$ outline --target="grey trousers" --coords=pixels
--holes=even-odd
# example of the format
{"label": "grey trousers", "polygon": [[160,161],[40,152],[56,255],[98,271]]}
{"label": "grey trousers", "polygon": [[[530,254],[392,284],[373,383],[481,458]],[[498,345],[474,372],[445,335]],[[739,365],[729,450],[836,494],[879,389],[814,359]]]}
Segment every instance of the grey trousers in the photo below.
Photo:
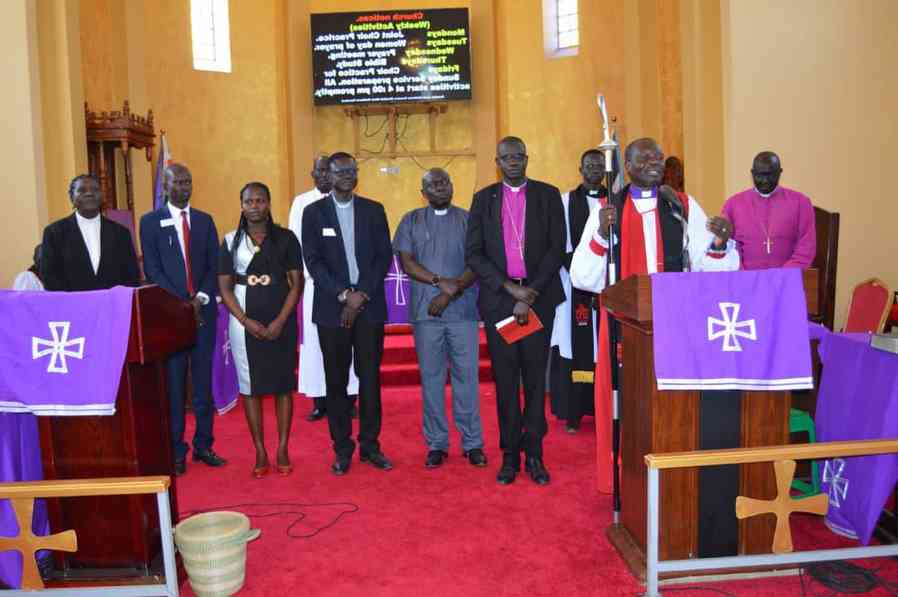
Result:
{"label": "grey trousers", "polygon": [[449,451],[449,438],[445,402],[445,387],[447,366],[450,373],[452,393],[452,408],[455,425],[462,438],[462,449],[466,451],[483,447],[479,402],[479,380],[478,375],[479,351],[477,321],[444,322],[440,321],[424,321],[413,323],[413,331],[422,381],[423,407],[423,433],[429,450]]}

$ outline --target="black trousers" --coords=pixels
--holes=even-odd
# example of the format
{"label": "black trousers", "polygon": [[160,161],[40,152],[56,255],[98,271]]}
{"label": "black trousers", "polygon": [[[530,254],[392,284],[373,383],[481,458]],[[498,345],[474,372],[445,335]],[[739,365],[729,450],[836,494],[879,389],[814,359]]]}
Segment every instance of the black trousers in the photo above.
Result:
{"label": "black trousers", "polygon": [[[552,321],[547,324],[543,321],[545,328],[511,345],[505,342],[491,323],[485,326],[487,341],[496,387],[498,420],[500,432],[500,447],[505,461],[519,466],[521,448],[529,456],[542,458],[542,441],[547,431],[545,411],[546,372]],[[520,398],[520,383],[523,379],[524,399],[522,410]]]}
{"label": "black trousers", "polygon": [[356,446],[352,439],[351,403],[346,392],[349,376],[349,369],[355,352],[354,368],[359,380],[359,432],[358,439],[361,453],[365,455],[380,451],[379,438],[382,419],[380,369],[384,346],[384,323],[357,319],[352,328],[318,326],[319,342],[323,355],[327,396],[327,417],[334,450],[338,458],[350,459]]}

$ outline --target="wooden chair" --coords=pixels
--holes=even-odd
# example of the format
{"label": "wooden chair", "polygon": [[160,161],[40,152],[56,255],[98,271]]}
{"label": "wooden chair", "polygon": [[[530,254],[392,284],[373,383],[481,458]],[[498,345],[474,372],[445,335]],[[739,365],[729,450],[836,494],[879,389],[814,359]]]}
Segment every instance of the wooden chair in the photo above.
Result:
{"label": "wooden chair", "polygon": [[848,313],[843,332],[858,332],[881,333],[892,308],[893,300],[892,290],[883,282],[876,278],[871,278],[856,285],[853,290],[848,308]]}
{"label": "wooden chair", "polygon": [[818,285],[820,314],[810,320],[822,324],[832,331],[834,323],[839,230],[839,213],[831,212],[815,206],[816,248],[816,256],[811,266],[819,270],[820,276]]}

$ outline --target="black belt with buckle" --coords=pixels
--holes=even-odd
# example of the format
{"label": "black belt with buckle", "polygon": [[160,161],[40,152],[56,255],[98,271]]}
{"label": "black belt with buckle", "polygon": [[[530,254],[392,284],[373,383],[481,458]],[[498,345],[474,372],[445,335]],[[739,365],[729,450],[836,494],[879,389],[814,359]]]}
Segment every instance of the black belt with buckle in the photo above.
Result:
{"label": "black belt with buckle", "polygon": [[235,277],[235,283],[239,285],[252,286],[268,286],[275,285],[275,280],[269,274],[255,275],[256,274],[243,275],[237,274]]}

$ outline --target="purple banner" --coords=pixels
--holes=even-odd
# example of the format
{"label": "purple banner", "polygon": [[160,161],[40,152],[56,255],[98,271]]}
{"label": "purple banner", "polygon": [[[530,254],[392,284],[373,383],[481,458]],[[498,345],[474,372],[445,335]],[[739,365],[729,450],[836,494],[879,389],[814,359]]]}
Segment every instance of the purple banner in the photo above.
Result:
{"label": "purple banner", "polygon": [[133,288],[118,287],[108,290],[81,292],[23,292],[0,290],[0,311],[3,315],[4,325],[0,326],[0,412],[29,412],[39,415],[112,415],[115,411],[115,402],[127,349],[130,328]]}
{"label": "purple banner", "polygon": [[409,319],[408,310],[408,304],[410,296],[410,278],[403,270],[398,256],[394,253],[392,263],[385,279],[385,289],[388,317],[387,323],[408,323]]}
{"label": "purple banner", "polygon": [[[818,350],[824,366],[817,399],[816,416],[816,439],[821,442],[897,438],[898,434],[898,356],[869,346],[870,336],[866,334],[825,334]],[[837,533],[858,538],[862,544],[868,544],[882,509],[898,478],[898,453],[871,456],[838,458],[819,463],[822,484],[820,489],[829,496],[829,509],[826,519],[828,526]]]}
{"label": "purple banner", "polygon": [[655,373],[659,390],[709,389],[775,390],[808,389],[813,387],[806,304],[800,269],[795,268],[749,271],[689,273],[664,273],[652,275]]}
{"label": "purple banner", "polygon": [[[43,479],[37,419],[31,414],[0,413],[0,483],[5,482],[37,481]],[[0,583],[15,588],[20,587],[22,571],[22,560],[19,552],[7,551],[0,553]],[[0,500],[0,536],[10,537],[20,532],[9,500]],[[42,499],[36,501],[32,523],[32,532],[37,535],[48,535],[49,529],[46,502]],[[48,552],[38,552],[43,555]]]}
{"label": "purple banner", "polygon": [[230,314],[224,304],[219,302],[215,346],[212,364],[212,393],[214,406],[219,415],[224,414],[233,408],[237,403],[239,391],[238,377],[233,359],[229,334],[229,328]]}

